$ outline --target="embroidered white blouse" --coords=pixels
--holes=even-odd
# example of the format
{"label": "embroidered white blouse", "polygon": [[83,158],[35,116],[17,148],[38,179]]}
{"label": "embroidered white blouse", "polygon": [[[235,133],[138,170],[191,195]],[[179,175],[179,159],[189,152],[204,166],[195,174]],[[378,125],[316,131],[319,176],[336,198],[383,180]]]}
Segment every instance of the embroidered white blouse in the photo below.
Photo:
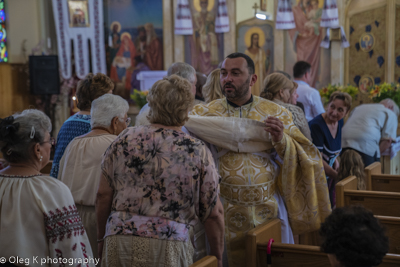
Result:
{"label": "embroidered white blouse", "polygon": [[12,176],[0,174],[0,257],[4,257],[12,263],[17,256],[24,261],[20,263],[14,262],[16,266],[64,266],[95,266],[92,252],[89,241],[76,208],[70,191],[65,184],[49,176]]}

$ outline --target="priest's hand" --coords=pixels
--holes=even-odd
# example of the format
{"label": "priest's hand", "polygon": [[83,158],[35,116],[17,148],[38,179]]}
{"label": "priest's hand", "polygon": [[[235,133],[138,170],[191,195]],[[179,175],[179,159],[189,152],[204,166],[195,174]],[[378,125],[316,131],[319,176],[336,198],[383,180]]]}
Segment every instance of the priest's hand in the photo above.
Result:
{"label": "priest's hand", "polygon": [[273,141],[276,142],[276,143],[281,141],[283,137],[283,132],[284,128],[283,124],[279,119],[275,117],[269,116],[265,121],[265,126],[264,130],[270,133]]}

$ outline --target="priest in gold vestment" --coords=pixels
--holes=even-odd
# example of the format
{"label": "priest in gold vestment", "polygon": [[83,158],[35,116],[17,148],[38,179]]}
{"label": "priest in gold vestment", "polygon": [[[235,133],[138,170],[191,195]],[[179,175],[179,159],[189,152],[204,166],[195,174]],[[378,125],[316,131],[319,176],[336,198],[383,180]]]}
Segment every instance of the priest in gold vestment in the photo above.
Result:
{"label": "priest in gold vestment", "polygon": [[[285,228],[282,235],[287,242],[293,242],[293,234],[300,234],[318,229],[321,223],[331,212],[327,186],[321,156],[317,149],[299,130],[293,123],[291,115],[285,108],[274,103],[251,94],[251,88],[257,79],[254,69],[254,64],[250,57],[242,53],[233,53],[226,58],[222,65],[220,78],[221,88],[226,98],[219,99],[205,105],[201,104],[195,106],[191,113],[192,117],[185,126],[200,138],[217,146],[218,169],[221,176],[220,193],[224,208],[226,249],[229,266],[246,266],[245,243],[245,234],[260,224],[278,217]],[[273,159],[274,152],[277,160]]]}

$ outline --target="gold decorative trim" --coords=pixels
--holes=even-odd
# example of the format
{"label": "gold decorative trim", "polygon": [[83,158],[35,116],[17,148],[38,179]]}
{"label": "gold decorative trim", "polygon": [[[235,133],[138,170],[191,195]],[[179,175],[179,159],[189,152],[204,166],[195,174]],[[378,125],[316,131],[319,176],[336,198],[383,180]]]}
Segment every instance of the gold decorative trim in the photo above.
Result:
{"label": "gold decorative trim", "polygon": [[275,182],[274,180],[268,182],[260,184],[252,185],[233,185],[228,183],[220,182],[220,193],[223,198],[228,202],[232,204],[243,206],[256,205],[265,204],[269,200],[270,200],[275,192],[275,187],[273,186]]}

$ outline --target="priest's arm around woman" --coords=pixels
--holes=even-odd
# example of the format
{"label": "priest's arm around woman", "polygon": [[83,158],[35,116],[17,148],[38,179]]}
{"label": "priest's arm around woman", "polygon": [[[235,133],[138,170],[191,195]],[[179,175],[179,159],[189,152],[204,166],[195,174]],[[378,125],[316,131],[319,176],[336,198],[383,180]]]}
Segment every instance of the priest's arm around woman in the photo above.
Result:
{"label": "priest's arm around woman", "polygon": [[[203,142],[182,132],[182,127],[188,118],[188,111],[192,108],[194,97],[191,91],[191,83],[175,74],[155,83],[149,92],[148,99],[150,110],[148,117],[150,125],[129,128],[122,132],[106,151],[102,165],[102,175],[96,201],[96,211],[98,223],[98,247],[103,266],[120,266],[127,262],[140,263],[144,266],[188,266],[192,263],[194,249],[191,240],[193,236],[193,227],[199,221],[203,222],[211,248],[211,254],[216,256],[222,267],[223,237],[224,233],[223,210],[218,196],[219,176],[210,152]],[[126,255],[122,251],[130,251]]]}

